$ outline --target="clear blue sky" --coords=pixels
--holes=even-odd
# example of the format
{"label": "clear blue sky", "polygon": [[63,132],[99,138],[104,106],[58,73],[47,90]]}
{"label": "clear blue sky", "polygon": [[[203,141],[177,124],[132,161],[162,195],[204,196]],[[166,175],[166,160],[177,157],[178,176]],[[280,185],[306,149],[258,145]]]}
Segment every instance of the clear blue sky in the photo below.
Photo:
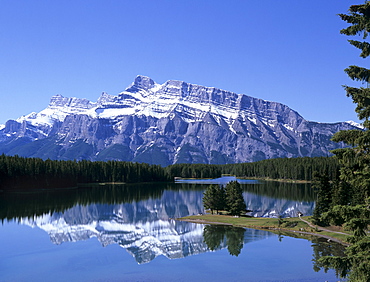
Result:
{"label": "clear blue sky", "polygon": [[341,84],[357,85],[348,79],[343,69],[352,64],[366,66],[366,60],[359,58],[359,51],[347,43],[348,38],[338,32],[348,25],[338,17],[337,13],[346,13],[350,5],[364,3],[362,1],[314,0],[309,1],[293,0],[266,0],[262,1],[232,0],[89,0],[32,0],[0,0],[0,124],[34,111],[38,112],[47,106],[52,95],[59,94],[68,97],[87,98],[95,102],[103,91],[115,95],[124,90],[138,74],[149,76],[159,83],[174,79],[207,86],[211,86],[268,100],[284,103],[301,114],[305,119],[322,122],[332,122],[350,120],[358,121],[351,98],[347,98]]}

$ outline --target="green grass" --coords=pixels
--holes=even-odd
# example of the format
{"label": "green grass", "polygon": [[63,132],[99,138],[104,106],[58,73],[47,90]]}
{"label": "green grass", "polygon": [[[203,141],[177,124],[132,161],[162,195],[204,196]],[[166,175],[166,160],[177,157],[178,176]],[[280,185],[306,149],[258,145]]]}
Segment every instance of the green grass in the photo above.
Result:
{"label": "green grass", "polygon": [[[285,228],[282,226],[279,227],[278,218],[267,218],[245,217],[236,217],[225,215],[217,215],[205,214],[207,215],[190,216],[182,218],[180,220],[197,221],[203,221],[215,223],[246,227],[255,228],[261,228],[265,229],[270,228],[270,229],[279,228]],[[294,230],[298,230],[301,228],[311,228],[307,224],[301,221],[297,218],[288,218],[283,220],[286,222],[283,225],[295,222],[298,224],[293,227],[288,228]]]}
{"label": "green grass", "polygon": [[331,232],[321,231],[316,233],[324,235],[326,235],[326,236],[334,238],[340,240],[342,242],[346,242],[346,240],[350,234],[348,235],[344,235]]}
{"label": "green grass", "polygon": [[[284,218],[282,223],[279,226],[279,222],[277,218],[269,218],[247,217],[236,217],[225,215],[218,215],[207,214],[203,215],[188,216],[178,219],[180,220],[187,221],[205,224],[223,224],[236,226],[241,227],[257,229],[263,229],[271,231],[303,232],[312,233],[318,236],[326,236],[340,241],[341,242],[345,242],[345,240],[348,236],[342,234],[338,234],[333,232],[320,231],[310,226],[298,218]],[[309,220],[309,217],[304,217],[304,219]]]}

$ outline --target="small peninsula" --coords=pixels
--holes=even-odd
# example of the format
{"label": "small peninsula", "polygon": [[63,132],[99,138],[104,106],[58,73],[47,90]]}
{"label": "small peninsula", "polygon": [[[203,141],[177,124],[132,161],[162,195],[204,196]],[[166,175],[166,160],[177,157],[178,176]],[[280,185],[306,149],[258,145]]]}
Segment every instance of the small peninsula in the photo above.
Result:
{"label": "small peninsula", "polygon": [[294,233],[295,235],[299,234],[311,236],[317,236],[346,245],[349,245],[344,241],[351,235],[348,231],[343,231],[342,228],[336,226],[322,227],[314,225],[310,222],[311,216],[296,217],[288,218],[267,218],[244,216],[234,216],[219,214],[202,214],[198,215],[194,215],[175,219],[177,220],[201,224],[228,225],[236,227],[240,227],[258,229],[267,230],[276,233],[284,233],[287,235]]}

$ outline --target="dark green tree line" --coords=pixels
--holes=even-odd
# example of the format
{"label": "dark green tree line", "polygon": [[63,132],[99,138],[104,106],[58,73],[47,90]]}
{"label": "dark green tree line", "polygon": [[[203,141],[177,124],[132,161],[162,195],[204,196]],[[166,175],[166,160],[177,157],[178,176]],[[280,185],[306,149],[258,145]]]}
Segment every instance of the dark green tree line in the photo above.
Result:
{"label": "dark green tree line", "polygon": [[138,182],[144,182],[167,181],[171,180],[165,169],[158,165],[150,165],[143,163],[136,163],[116,161],[100,162],[94,162],[85,160],[79,161],[71,161],[45,160],[37,158],[25,158],[17,156],[10,156],[0,155],[0,189],[4,190],[11,189],[15,187],[29,189],[35,188],[60,187],[71,187],[75,186],[79,183],[119,182],[131,183]]}
{"label": "dark green tree line", "polygon": [[17,156],[10,156],[0,155],[0,189],[5,189],[16,186],[21,186],[25,184],[29,187],[33,186],[46,187],[66,187],[75,186],[79,183],[112,182],[124,182],[128,183],[158,181],[168,181],[172,180],[177,176],[188,178],[192,177],[197,178],[215,178],[219,177],[223,174],[231,174],[241,177],[252,177],[312,180],[312,171],[318,170],[327,175],[331,178],[335,178],[338,170],[338,163],[336,159],[323,157],[312,158],[278,159],[265,160],[261,162],[220,165],[192,164],[176,164],[164,168],[158,165],[150,165],[143,163],[136,163],[116,161],[109,161],[105,162],[99,161],[94,162],[85,160],[75,161],[44,160],[37,158],[25,158]]}
{"label": "dark green tree line", "polygon": [[331,180],[337,178],[339,169],[339,165],[338,160],[332,157],[316,157],[312,158],[306,157],[301,158],[283,158],[271,159],[250,163],[245,163],[218,165],[200,164],[177,164],[166,167],[168,174],[174,177],[193,178],[216,178],[221,176],[221,174],[231,174],[240,177],[268,178],[273,179],[285,179],[304,180],[311,181],[313,172],[317,171],[328,176]]}

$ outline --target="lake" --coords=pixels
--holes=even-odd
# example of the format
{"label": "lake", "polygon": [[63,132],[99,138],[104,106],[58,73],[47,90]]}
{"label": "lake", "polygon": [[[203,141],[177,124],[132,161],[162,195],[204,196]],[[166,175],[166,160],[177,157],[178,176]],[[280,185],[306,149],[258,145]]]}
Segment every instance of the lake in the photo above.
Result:
{"label": "lake", "polygon": [[[271,232],[251,229],[196,224],[174,220],[179,217],[203,213],[202,195],[209,182],[225,183],[225,178],[216,180],[193,180],[176,183],[158,183],[119,185],[98,185],[72,190],[27,194],[17,193],[0,193],[0,215],[2,222],[0,229],[0,281],[339,281],[332,269],[326,273],[318,268],[316,261],[321,255],[342,254],[344,249],[341,245],[316,237],[303,237],[292,234],[275,234]],[[315,195],[309,184],[297,184],[270,182],[241,181],[247,206],[253,216],[274,217],[280,215],[285,217],[294,216],[299,212],[308,215],[313,212]]]}

